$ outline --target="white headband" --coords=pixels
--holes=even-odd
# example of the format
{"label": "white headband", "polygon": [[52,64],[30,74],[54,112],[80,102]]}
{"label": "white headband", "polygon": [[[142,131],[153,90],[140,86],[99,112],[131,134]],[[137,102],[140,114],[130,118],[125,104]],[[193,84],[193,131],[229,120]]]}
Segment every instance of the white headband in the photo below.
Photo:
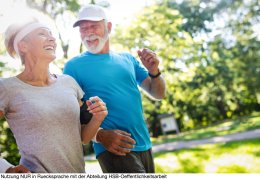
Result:
{"label": "white headband", "polygon": [[45,25],[37,22],[33,23],[32,23],[26,26],[18,33],[17,34],[15,37],[13,45],[14,47],[14,49],[18,56],[19,56],[18,45],[19,42],[28,34],[34,30],[41,27],[48,28],[49,30],[48,26]]}

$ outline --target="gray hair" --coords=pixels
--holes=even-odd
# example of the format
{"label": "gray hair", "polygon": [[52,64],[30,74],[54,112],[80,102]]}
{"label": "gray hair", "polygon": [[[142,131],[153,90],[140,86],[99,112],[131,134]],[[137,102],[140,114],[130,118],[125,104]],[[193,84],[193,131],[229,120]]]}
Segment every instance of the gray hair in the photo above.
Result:
{"label": "gray hair", "polygon": [[8,53],[11,57],[15,58],[20,56],[20,58],[23,65],[24,63],[24,59],[23,55],[20,55],[15,52],[14,45],[14,40],[16,36],[22,28],[23,28],[29,24],[34,23],[32,22],[37,22],[39,21],[35,18],[31,18],[25,22],[19,23],[21,22],[14,23],[10,25],[9,26],[6,30],[4,35],[5,39],[5,46]]}

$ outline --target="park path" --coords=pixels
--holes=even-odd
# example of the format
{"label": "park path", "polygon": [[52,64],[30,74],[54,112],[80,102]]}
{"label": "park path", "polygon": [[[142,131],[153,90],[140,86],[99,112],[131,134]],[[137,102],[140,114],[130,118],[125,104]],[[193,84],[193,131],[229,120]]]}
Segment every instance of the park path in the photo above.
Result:
{"label": "park path", "polygon": [[156,145],[154,145],[152,149],[154,153],[162,151],[168,151],[195,147],[199,145],[209,144],[222,143],[234,141],[244,140],[245,139],[260,138],[260,129],[255,129],[257,130],[254,130],[238,133],[221,136],[214,137],[205,139],[196,140],[186,141],[182,141],[172,142]]}
{"label": "park path", "polygon": [[[227,142],[243,140],[248,139],[259,138],[260,141],[260,129],[255,129],[257,130],[254,130],[238,133],[221,136],[214,137],[205,139],[187,141],[183,141],[171,142],[157,145],[153,145],[153,149],[152,147],[153,153],[154,153],[162,151],[169,151],[187,148],[192,148],[201,145],[208,144],[223,143]],[[85,170],[86,168],[86,173],[102,173],[101,169],[99,166],[98,162],[94,163],[86,163]],[[91,156],[86,156],[85,159],[86,161],[91,160],[95,160],[95,155],[89,155]]]}

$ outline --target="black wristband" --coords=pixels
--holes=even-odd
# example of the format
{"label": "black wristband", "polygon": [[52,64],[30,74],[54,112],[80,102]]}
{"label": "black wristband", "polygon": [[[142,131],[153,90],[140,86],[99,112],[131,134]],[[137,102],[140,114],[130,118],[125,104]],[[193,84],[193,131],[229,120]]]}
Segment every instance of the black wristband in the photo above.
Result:
{"label": "black wristband", "polygon": [[87,106],[86,101],[84,101],[82,106],[80,108],[80,123],[83,124],[88,124],[90,121],[93,115],[94,114],[90,113],[87,109]]}
{"label": "black wristband", "polygon": [[158,73],[155,75],[153,75],[149,73],[148,74],[152,79],[155,78],[159,77],[161,74],[160,70],[158,68]]}

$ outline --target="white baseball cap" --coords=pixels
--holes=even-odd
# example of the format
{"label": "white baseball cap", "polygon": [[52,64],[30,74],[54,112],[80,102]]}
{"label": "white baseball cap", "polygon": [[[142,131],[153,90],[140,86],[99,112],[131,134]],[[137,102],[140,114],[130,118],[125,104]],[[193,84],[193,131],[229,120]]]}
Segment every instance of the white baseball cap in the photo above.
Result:
{"label": "white baseball cap", "polygon": [[79,11],[77,20],[73,25],[73,27],[79,26],[79,22],[83,20],[97,21],[106,20],[107,20],[107,17],[105,11],[102,7],[97,5],[96,5],[91,4],[87,5],[80,9],[80,11]]}

